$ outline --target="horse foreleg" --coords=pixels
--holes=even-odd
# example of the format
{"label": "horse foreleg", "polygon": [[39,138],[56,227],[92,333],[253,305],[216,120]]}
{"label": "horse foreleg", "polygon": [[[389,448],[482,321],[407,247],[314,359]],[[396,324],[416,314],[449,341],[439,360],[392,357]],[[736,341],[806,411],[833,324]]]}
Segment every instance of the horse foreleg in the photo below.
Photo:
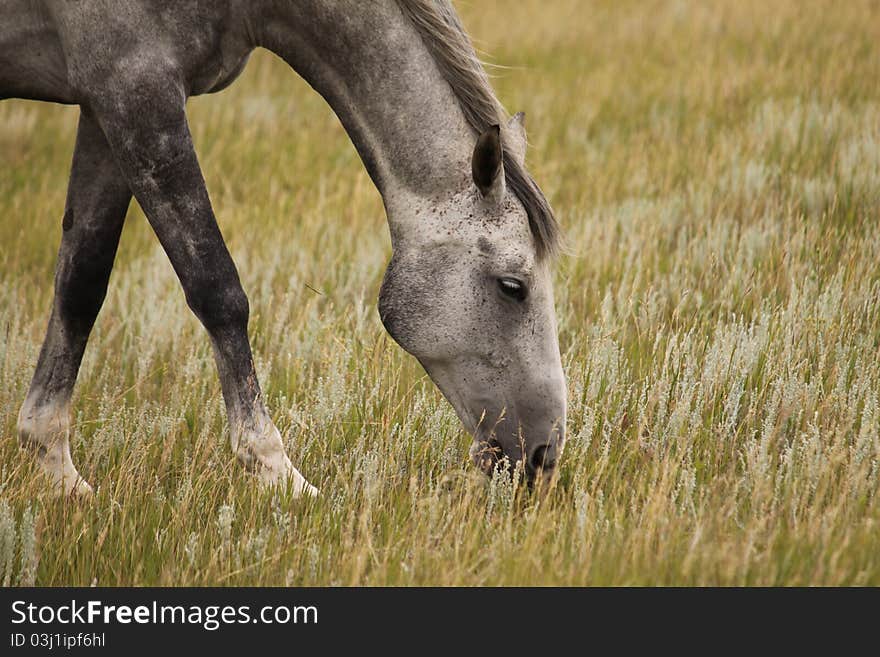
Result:
{"label": "horse foreleg", "polygon": [[264,405],[255,370],[247,332],[249,305],[235,266],[217,225],[189,132],[181,87],[173,82],[173,74],[164,80],[157,70],[142,79],[127,79],[95,96],[98,118],[131,189],[147,216],[181,283],[189,306],[207,330],[211,339],[230,426],[232,446],[239,460],[268,483],[290,482],[296,494],[317,492],[292,465],[284,450],[281,437]]}
{"label": "horse foreleg", "polygon": [[91,117],[85,111],[80,117],[65,209],[62,237],[55,274],[55,292],[50,319],[33,379],[18,418],[18,429],[22,445],[33,450],[41,468],[49,477],[56,492],[64,494],[91,492],[91,488],[80,476],[71,459],[69,438],[70,430],[69,409],[72,392],[89,335],[104,299],[110,274],[131,195],[127,183],[118,170],[103,134]]}

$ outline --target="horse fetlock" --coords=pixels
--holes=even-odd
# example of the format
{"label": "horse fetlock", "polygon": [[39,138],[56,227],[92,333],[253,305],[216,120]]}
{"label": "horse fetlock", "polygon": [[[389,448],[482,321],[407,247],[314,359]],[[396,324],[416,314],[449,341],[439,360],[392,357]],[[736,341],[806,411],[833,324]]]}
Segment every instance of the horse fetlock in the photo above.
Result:
{"label": "horse fetlock", "polygon": [[233,448],[238,459],[246,468],[255,473],[262,483],[272,486],[291,484],[295,497],[317,495],[318,489],[311,485],[294,466],[285,452],[279,431],[272,423],[260,430],[239,430],[238,439],[234,441]]}
{"label": "horse fetlock", "polygon": [[26,403],[20,412],[18,420],[19,441],[22,448],[32,452],[40,469],[49,480],[54,493],[58,495],[86,495],[92,493],[92,488],[81,476],[74,465],[71,457],[69,439],[69,423],[67,406],[45,406],[41,408],[32,408]]}
{"label": "horse fetlock", "polygon": [[41,407],[34,407],[26,402],[19,412],[18,421],[18,429],[21,446],[25,447],[46,450],[60,439],[66,439],[69,432],[69,410],[67,405],[45,405]]}

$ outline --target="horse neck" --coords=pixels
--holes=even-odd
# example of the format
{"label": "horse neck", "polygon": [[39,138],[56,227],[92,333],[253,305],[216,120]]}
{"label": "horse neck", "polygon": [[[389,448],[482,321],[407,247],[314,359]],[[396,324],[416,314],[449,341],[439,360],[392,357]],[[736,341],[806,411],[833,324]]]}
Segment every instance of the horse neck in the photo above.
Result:
{"label": "horse neck", "polygon": [[475,138],[452,90],[412,22],[402,14],[396,2],[334,2],[330,1],[272,2],[269,12],[260,8],[258,43],[279,55],[328,101],[344,126],[384,200],[391,220],[391,206],[403,198],[405,202],[459,186],[469,174],[469,159]]}

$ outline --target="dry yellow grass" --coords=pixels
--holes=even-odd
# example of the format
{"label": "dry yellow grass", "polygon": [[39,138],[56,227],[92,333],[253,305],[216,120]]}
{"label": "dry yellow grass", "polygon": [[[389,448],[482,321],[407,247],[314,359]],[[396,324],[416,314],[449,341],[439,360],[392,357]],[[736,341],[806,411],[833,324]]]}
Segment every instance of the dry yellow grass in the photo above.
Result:
{"label": "dry yellow grass", "polygon": [[139,209],[131,210],[108,297],[87,351],[75,399],[74,459],[99,492],[93,502],[80,506],[49,500],[15,440],[15,418],[32,373],[51,301],[51,281],[78,110],[9,100],[0,110],[0,583],[57,584],[880,584],[880,409],[880,212],[880,15],[872,2],[592,2],[460,2],[460,10],[479,47],[491,53],[498,92],[509,109],[528,111],[531,168],[557,209],[573,253],[558,264],[557,288],[562,350],[570,387],[569,441],[556,488],[541,499],[480,476],[467,464],[467,439],[440,394],[382,330],[374,304],[389,245],[380,200],[331,111],[295,75],[266,53],[256,55],[240,82],[219,95],[190,102],[192,128],[217,213],[251,299],[253,345],[269,403],[296,465],[325,492],[319,500],[301,502],[259,491],[233,462],[209,345]]}

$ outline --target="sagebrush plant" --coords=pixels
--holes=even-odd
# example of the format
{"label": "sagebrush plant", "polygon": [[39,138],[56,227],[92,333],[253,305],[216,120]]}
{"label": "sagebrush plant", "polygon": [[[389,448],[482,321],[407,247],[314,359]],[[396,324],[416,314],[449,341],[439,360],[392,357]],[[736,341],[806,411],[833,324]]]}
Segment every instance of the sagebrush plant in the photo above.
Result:
{"label": "sagebrush plant", "polygon": [[459,3],[465,24],[492,61],[512,66],[490,69],[505,106],[528,113],[530,168],[554,205],[567,234],[568,254],[560,259],[555,279],[561,343],[569,385],[569,439],[556,484],[538,495],[477,473],[467,462],[468,440],[452,411],[417,365],[384,334],[374,306],[390,246],[381,203],[335,116],[283,63],[257,52],[241,80],[223,93],[189,102],[192,129],[218,218],[251,299],[254,354],[267,399],[296,466],[323,491],[318,500],[292,500],[286,491],[262,491],[233,461],[207,335],[186,307],[178,282],[135,203],[131,208],[105,305],[90,341],[74,400],[73,458],[98,494],[87,504],[52,500],[16,441],[15,421],[35,364],[51,302],[53,272],[78,109],[15,101],[0,102],[0,580],[4,585],[619,584],[880,584],[880,358],[880,16],[869,1],[601,2],[527,0],[499,7],[491,3]]}

